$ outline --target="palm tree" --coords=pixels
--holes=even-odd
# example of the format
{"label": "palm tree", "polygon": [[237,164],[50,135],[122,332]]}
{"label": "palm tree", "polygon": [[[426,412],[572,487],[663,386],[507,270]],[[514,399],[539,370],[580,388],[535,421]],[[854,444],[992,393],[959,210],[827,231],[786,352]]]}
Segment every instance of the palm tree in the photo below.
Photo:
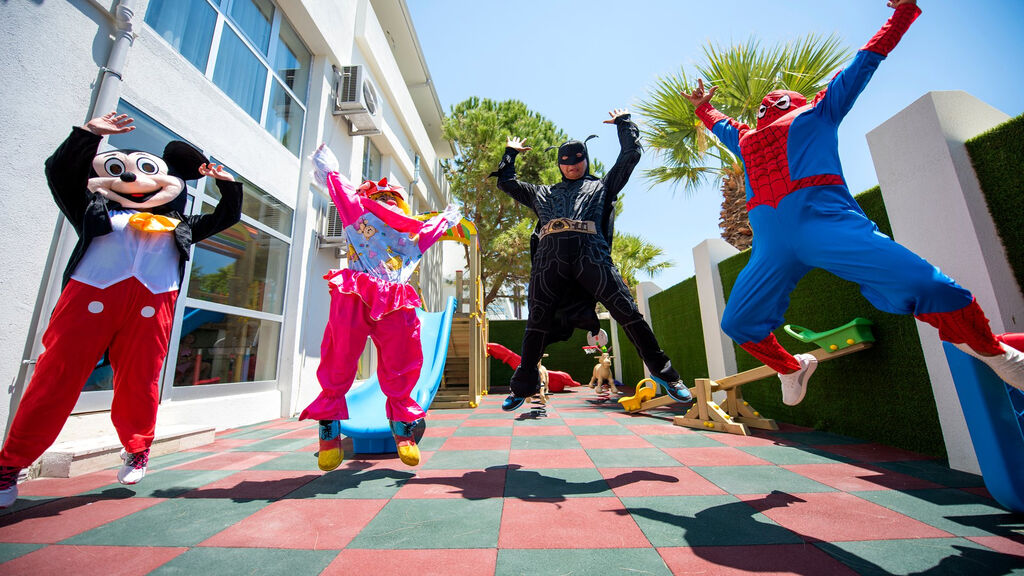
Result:
{"label": "palm tree", "polygon": [[640,236],[615,231],[612,247],[612,258],[624,281],[634,295],[638,281],[636,277],[637,273],[642,272],[649,276],[653,276],[674,265],[672,261],[660,260],[664,253],[663,249],[648,242]]}
{"label": "palm tree", "polygon": [[713,104],[718,110],[753,127],[760,103],[765,94],[775,89],[787,89],[799,92],[810,98],[825,87],[839,66],[850,57],[850,51],[840,45],[840,39],[835,35],[824,37],[812,34],[791,43],[781,44],[766,49],[755,39],[725,48],[710,44],[704,47],[704,59],[696,65],[697,76],[691,80],[684,71],[660,79],[637,109],[650,120],[644,133],[649,147],[658,152],[663,165],[644,172],[652,185],[665,182],[682,185],[686,192],[694,192],[705,183],[719,181],[723,199],[720,221],[723,239],[741,251],[751,246],[752,234],[746,212],[745,175],[741,161],[709,134],[681,92],[692,92],[698,77],[718,87]]}

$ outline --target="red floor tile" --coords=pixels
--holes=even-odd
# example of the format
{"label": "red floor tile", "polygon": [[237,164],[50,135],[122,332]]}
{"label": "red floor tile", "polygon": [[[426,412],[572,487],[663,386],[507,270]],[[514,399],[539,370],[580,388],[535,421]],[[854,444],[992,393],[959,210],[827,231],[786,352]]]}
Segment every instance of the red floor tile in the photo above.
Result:
{"label": "red floor tile", "polygon": [[666,496],[713,495],[727,494],[722,489],[690,469],[683,467],[660,467],[646,470],[637,470],[630,468],[604,468],[599,470],[617,497]]}
{"label": "red floor tile", "polygon": [[754,465],[771,465],[771,463],[748,453],[731,447],[703,447],[699,448],[663,448],[663,451],[685,465],[690,467],[701,466],[731,466]]}
{"label": "red floor tile", "polygon": [[399,489],[394,498],[404,499],[425,498],[459,498],[472,499],[503,498],[506,475],[506,467],[495,467],[484,470],[416,470],[416,476],[410,479]]}
{"label": "red floor tile", "polygon": [[578,436],[577,439],[584,449],[619,448],[625,449],[632,448],[650,448],[654,446],[643,438],[634,434],[628,435],[616,435]]}
{"label": "red floor tile", "polygon": [[[807,541],[825,541],[830,542],[922,538],[936,538],[951,537],[948,533],[896,512],[846,493],[836,492],[821,493],[804,493],[792,495],[778,493],[766,496],[760,495],[737,495],[739,499],[743,500],[777,523],[800,535]],[[794,503],[793,498],[800,499]]]}
{"label": "red floor tile", "polygon": [[103,470],[96,472],[70,478],[39,478],[18,484],[19,496],[32,496],[65,497],[93,490],[117,482],[116,473],[111,470]]}
{"label": "red floor tile", "polygon": [[458,421],[467,419],[468,414],[456,413],[454,414],[441,411],[430,411],[426,418],[428,426],[434,421]]}
{"label": "red floor tile", "polygon": [[228,439],[220,439],[208,444],[187,450],[185,452],[217,452],[224,451],[248,445],[258,441],[254,439]]}
{"label": "red floor tile", "polygon": [[321,476],[321,472],[266,470],[244,470],[217,481],[185,493],[180,497],[189,498],[223,498],[246,499],[274,499],[283,497],[303,485]]}
{"label": "red floor tile", "polygon": [[610,419],[604,418],[597,418],[593,417],[587,418],[573,418],[566,414],[563,418],[564,423],[569,426],[585,427],[588,426],[603,426],[618,425],[619,423]]}
{"label": "red floor tile", "polygon": [[234,525],[202,542],[199,546],[332,550],[343,549],[366,526],[388,501],[381,499],[327,499],[283,500],[272,503]]}
{"label": "red floor tile", "polygon": [[27,543],[54,543],[142,510],[165,500],[161,498],[142,498],[108,499],[93,495],[64,498],[0,517],[0,542]]}
{"label": "red floor tile", "polygon": [[572,432],[567,426],[559,425],[554,425],[550,426],[516,426],[513,430],[513,436],[571,436]]}
{"label": "red floor tile", "polygon": [[464,428],[471,427],[512,427],[514,424],[514,420],[509,418],[498,419],[484,418],[476,418],[472,419],[467,419],[459,425]]}
{"label": "red floor tile", "polygon": [[[141,576],[149,573],[187,550],[180,547],[146,547],[53,545],[32,552],[3,564],[0,568],[0,572],[8,576],[23,575],[40,576],[54,574],[72,574],[76,576]],[[133,560],[125,561],[129,556]]]}
{"label": "red floor tile", "polygon": [[270,429],[293,430],[305,429],[303,430],[311,430],[315,432],[318,424],[316,420],[306,420],[302,421],[288,421],[278,422],[271,425],[264,426],[261,428]]}
{"label": "red floor tile", "polygon": [[928,460],[932,458],[897,448],[877,444],[867,443],[865,444],[827,445],[815,446],[815,448],[861,462],[883,462],[917,460]]}
{"label": "red floor tile", "polygon": [[569,498],[557,500],[527,500],[510,499],[504,501],[498,544],[498,548],[566,549],[585,548],[648,548],[652,546],[618,498],[594,497],[590,498]]}
{"label": "red floor tile", "polygon": [[447,437],[452,435],[457,428],[454,426],[432,426],[428,424],[424,432],[424,437],[441,438]]}
{"label": "red floor tile", "polygon": [[308,452],[310,453],[319,451],[319,441],[320,440],[316,439],[311,441],[311,443],[295,450],[295,451],[300,452]]}
{"label": "red floor tile", "polygon": [[811,432],[815,430],[814,428],[806,427],[787,423],[783,422],[777,422],[779,430],[777,431],[786,433],[791,432]]}
{"label": "red floor tile", "polygon": [[504,414],[507,418],[509,414],[500,408],[490,408],[480,407],[474,410],[474,415],[488,414],[492,414],[499,415]]}
{"label": "red floor tile", "polygon": [[295,430],[284,432],[281,434],[272,438],[276,439],[305,439],[316,440],[319,438],[317,429],[304,429],[300,430]]}
{"label": "red floor tile", "polygon": [[351,549],[342,551],[320,575],[325,576],[393,576],[397,574],[414,573],[418,576],[477,576],[483,574],[493,574],[496,567],[497,550],[487,549],[399,550],[401,551]]}
{"label": "red floor tile", "polygon": [[283,454],[279,452],[223,452],[171,467],[172,469],[187,470],[244,470],[279,457]]}
{"label": "red floor tile", "polygon": [[777,440],[769,436],[758,434],[746,436],[724,433],[718,433],[716,434],[709,434],[710,438],[725,445],[735,447],[760,446],[772,446],[778,444]]}
{"label": "red floor tile", "polygon": [[854,571],[813,545],[792,544],[786,545],[699,547],[661,548],[657,550],[673,574],[699,574],[703,576],[729,576],[755,573],[759,575],[820,575],[837,576],[856,575]]}
{"label": "red floor tile", "polygon": [[452,450],[509,450],[511,446],[511,436],[452,436],[447,438],[440,449],[445,451]]}
{"label": "red floor tile", "polygon": [[845,492],[891,490],[926,489],[941,488],[942,486],[926,480],[864,464],[827,463],[821,464],[786,465],[781,467],[826,485]]}
{"label": "red floor tile", "polygon": [[992,496],[984,486],[979,486],[977,487],[965,487],[960,489],[964,491],[978,496],[980,496],[991,500],[995,500]]}
{"label": "red floor tile", "polygon": [[579,468],[593,468],[594,464],[587,453],[582,449],[520,449],[518,450],[511,450],[509,458],[509,466],[517,465],[527,469]]}
{"label": "red floor tile", "polygon": [[1024,535],[1020,535],[1013,539],[1007,537],[999,536],[967,537],[967,539],[1001,553],[1007,555],[1024,557]]}
{"label": "red floor tile", "polygon": [[639,435],[677,435],[696,434],[693,430],[683,427],[652,424],[645,424],[632,420],[619,420],[619,423],[625,426],[632,432]]}

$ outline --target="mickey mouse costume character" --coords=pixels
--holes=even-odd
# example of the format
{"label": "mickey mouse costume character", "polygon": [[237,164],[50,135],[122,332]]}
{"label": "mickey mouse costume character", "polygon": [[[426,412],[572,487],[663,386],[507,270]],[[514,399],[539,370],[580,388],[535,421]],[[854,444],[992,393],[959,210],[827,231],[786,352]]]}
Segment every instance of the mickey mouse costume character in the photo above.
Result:
{"label": "mickey mouse costume character", "polygon": [[[167,352],[176,299],[190,246],[240,221],[242,188],[220,165],[208,164],[203,154],[183,141],[168,143],[162,156],[136,150],[112,150],[96,154],[103,136],[134,131],[133,118],[112,112],[76,128],[45,163],[45,172],[55,202],[80,236],[63,276],[64,286],[42,341],[44,346],[0,454],[0,507],[10,506],[16,498],[18,472],[33,463],[56,439],[97,361],[108,351],[114,387],[110,416],[121,442],[123,465],[116,476],[122,484],[135,484],[144,477],[154,434],[159,397],[159,373]],[[215,178],[223,198],[211,215],[183,216],[187,201],[185,182],[202,176]]]}
{"label": "mickey mouse costume character", "polygon": [[992,335],[987,318],[971,294],[931,264],[880,232],[853,199],[843,177],[838,152],[837,128],[875,71],[921,12],[914,0],[890,0],[887,5],[896,9],[887,23],[809,104],[800,92],[774,90],[763,98],[755,130],[721,113],[709,104],[715,88],[705,94],[702,80],[691,94],[682,93],[695,107],[697,117],[735,154],[741,157],[747,172],[747,208],[754,238],[750,260],[736,281],[721,321],[722,329],[745,350],[780,374],[783,402],[791,406],[801,402],[817,362],[810,353],[793,356],[783,349],[771,332],[781,324],[792,291],[805,274],[816,266],[860,285],[862,294],[878,309],[895,314],[909,314],[938,328],[940,337],[986,363],[1009,384],[1024,390],[1024,355],[1015,346],[1021,335]]}
{"label": "mickey mouse costume character", "polygon": [[616,125],[620,144],[620,152],[613,167],[600,179],[589,173],[589,158],[585,142],[569,141],[558,147],[558,164],[563,176],[562,181],[552,186],[535,185],[516,180],[515,159],[518,153],[530,150],[521,139],[509,136],[505,152],[496,172],[498,187],[537,215],[538,221],[531,243],[532,266],[528,294],[529,313],[522,346],[522,361],[510,380],[511,394],[503,401],[502,410],[513,411],[540,389],[538,365],[547,344],[568,339],[576,327],[598,335],[600,326],[595,310],[596,301],[600,301],[624,330],[652,374],[663,381],[669,395],[682,404],[692,404],[692,396],[658,343],[656,337],[640,312],[611,258],[611,245],[613,237],[614,202],[641,157],[639,130],[626,110],[615,109],[605,122]]}
{"label": "mickey mouse costume character", "polygon": [[318,467],[325,471],[335,470],[343,461],[339,421],[349,418],[346,395],[353,384],[367,336],[374,341],[378,352],[378,383],[387,398],[385,408],[401,462],[411,466],[419,464],[420,455],[415,436],[423,430],[425,412],[411,396],[423,364],[419,321],[415,310],[423,305],[414,287],[408,282],[425,251],[462,218],[454,205],[426,222],[410,217],[402,186],[387,183],[387,179],[365,182],[357,189],[339,172],[337,159],[323,143],[312,156],[315,180],[328,191],[340,215],[348,245],[347,268],[330,271],[324,278],[328,281],[331,298],[330,314],[321,346],[321,361],[316,374],[323,391],[300,415],[299,420],[310,418],[320,420]]}

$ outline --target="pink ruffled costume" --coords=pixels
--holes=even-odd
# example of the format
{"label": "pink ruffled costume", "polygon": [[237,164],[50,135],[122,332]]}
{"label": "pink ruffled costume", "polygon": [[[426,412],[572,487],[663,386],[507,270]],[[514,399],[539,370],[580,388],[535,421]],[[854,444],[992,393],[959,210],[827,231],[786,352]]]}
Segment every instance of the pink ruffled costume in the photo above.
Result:
{"label": "pink ruffled costume", "polygon": [[412,422],[423,417],[425,412],[410,396],[419,376],[423,361],[420,339],[420,323],[414,311],[422,305],[418,294],[408,281],[424,252],[461,218],[456,207],[450,205],[442,213],[426,222],[416,220],[358,193],[355,187],[336,171],[316,174],[323,181],[340,214],[348,244],[348,268],[330,271],[324,278],[328,280],[331,297],[331,310],[321,348],[321,360],[317,375],[323,392],[300,414],[300,419],[335,420],[349,419],[345,396],[353,384],[367,336],[372,339],[378,351],[378,379],[383,393],[387,396],[386,415],[391,421]]}

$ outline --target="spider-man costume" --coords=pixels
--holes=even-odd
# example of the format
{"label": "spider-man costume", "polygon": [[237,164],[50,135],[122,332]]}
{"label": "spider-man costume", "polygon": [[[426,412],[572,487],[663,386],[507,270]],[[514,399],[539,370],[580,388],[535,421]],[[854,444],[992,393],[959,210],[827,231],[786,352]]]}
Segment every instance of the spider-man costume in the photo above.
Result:
{"label": "spider-man costume", "polygon": [[934,266],[879,231],[854,200],[845,183],[838,153],[838,126],[881,63],[922,11],[914,4],[899,4],[889,21],[879,31],[810,103],[798,92],[775,90],[763,98],[756,130],[722,114],[707,103],[696,108],[696,114],[727,148],[742,158],[747,174],[747,208],[754,237],[750,261],[739,275],[722,318],[722,330],[759,360],[784,375],[800,370],[800,363],[780,346],[772,332],[781,325],[791,291],[811,268],[822,268],[861,287],[861,292],[875,307],[890,313],[910,314],[938,328],[941,339],[964,345],[983,355],[1002,355],[1005,351],[973,296]]}

